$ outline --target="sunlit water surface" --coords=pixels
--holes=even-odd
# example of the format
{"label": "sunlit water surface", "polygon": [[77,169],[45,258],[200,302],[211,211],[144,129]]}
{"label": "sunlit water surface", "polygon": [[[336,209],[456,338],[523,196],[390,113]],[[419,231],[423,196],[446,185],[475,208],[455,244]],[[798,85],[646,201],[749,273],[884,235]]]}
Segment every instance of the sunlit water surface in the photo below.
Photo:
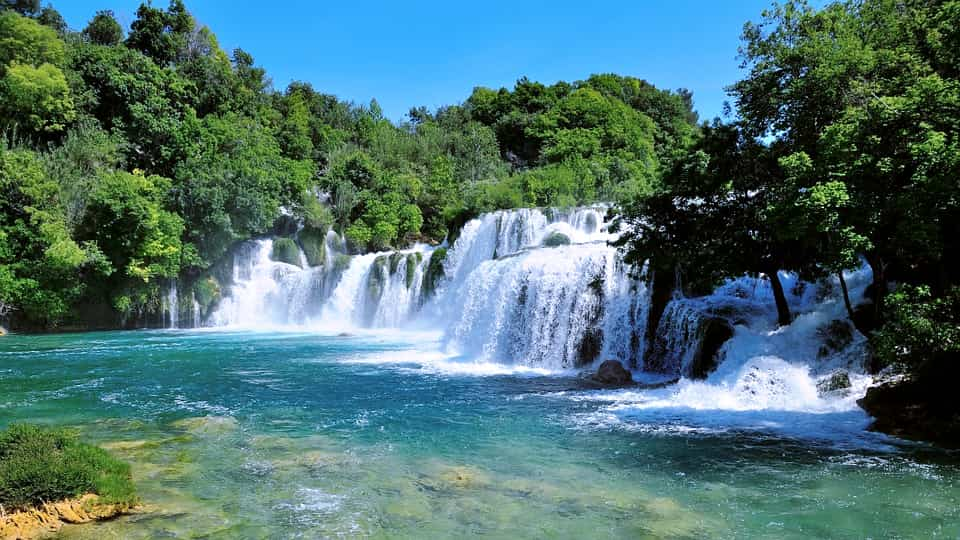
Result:
{"label": "sunlit water surface", "polygon": [[571,375],[480,366],[437,357],[431,335],[325,336],[309,333],[140,331],[136,332],[4,337],[0,341],[0,426],[21,421],[79,428],[84,438],[106,447],[131,463],[146,511],[109,522],[65,528],[63,538],[321,538],[325,537],[436,538],[482,535],[493,538],[814,538],[957,538],[960,534],[960,457],[866,432],[867,417],[859,411],[805,413],[768,411],[725,411],[672,406],[669,396],[683,387],[645,392],[583,390]]}

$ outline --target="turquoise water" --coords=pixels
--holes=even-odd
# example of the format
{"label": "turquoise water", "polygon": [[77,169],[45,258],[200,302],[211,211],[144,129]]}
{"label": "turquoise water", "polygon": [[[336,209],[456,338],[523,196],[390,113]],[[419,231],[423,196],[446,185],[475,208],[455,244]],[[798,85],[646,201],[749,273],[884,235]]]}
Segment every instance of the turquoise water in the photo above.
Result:
{"label": "turquoise water", "polygon": [[108,448],[132,463],[146,511],[119,520],[64,529],[63,538],[440,538],[481,535],[493,538],[813,538],[960,538],[960,460],[957,456],[865,432],[866,416],[855,410],[820,413],[696,409],[678,406],[649,406],[649,400],[669,395],[670,389],[647,393],[582,390],[573,376],[434,362],[431,335],[325,336],[308,333],[270,333],[134,331],[0,338],[0,425],[21,421],[79,428],[84,438]]}

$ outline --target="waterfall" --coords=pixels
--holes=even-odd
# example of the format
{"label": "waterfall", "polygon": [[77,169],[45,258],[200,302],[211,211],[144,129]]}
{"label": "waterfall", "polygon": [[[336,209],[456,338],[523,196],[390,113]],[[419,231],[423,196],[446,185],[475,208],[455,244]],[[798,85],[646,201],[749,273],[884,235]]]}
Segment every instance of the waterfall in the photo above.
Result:
{"label": "waterfall", "polygon": [[[216,326],[271,327],[293,325],[329,332],[366,328],[407,328],[439,330],[445,355],[458,359],[551,370],[589,367],[607,359],[616,359],[635,370],[671,377],[702,378],[746,394],[758,392],[757,380],[781,381],[769,370],[808,374],[793,382],[807,390],[832,369],[859,370],[866,352],[864,338],[849,328],[838,293],[830,282],[808,284],[787,273],[780,274],[796,322],[778,330],[771,286],[763,276],[732,279],[707,296],[688,299],[678,294],[667,306],[653,340],[646,344],[644,337],[649,306],[648,285],[608,242],[616,237],[609,229],[606,206],[565,209],[520,209],[487,213],[465,224],[451,245],[433,246],[418,244],[409,249],[348,256],[344,238],[330,230],[323,239],[325,254],[320,265],[310,267],[301,251],[297,265],[272,260],[273,240],[264,239],[247,242],[233,253],[233,282],[207,323]],[[849,274],[852,296],[860,295],[870,280],[863,270]],[[841,339],[841,346],[824,352],[824,332],[835,331],[854,337]],[[704,345],[717,333],[713,350]]]}
{"label": "waterfall", "polygon": [[168,328],[174,329],[178,327],[179,312],[178,299],[177,280],[175,279],[170,281],[164,305],[164,310],[167,315],[165,322]]}
{"label": "waterfall", "polygon": [[199,303],[196,298],[196,294],[191,291],[192,305],[192,328],[199,328],[202,326],[201,315],[201,307]]}

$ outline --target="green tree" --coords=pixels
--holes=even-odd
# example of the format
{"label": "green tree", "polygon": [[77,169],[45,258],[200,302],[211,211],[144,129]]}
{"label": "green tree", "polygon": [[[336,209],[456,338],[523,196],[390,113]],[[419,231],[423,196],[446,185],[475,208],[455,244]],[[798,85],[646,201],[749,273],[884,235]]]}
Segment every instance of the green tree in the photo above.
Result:
{"label": "green tree", "polygon": [[95,246],[80,246],[70,237],[58,199],[59,185],[45,176],[41,162],[37,155],[27,150],[10,150],[0,147],[0,308],[8,314],[14,312],[23,324],[42,327],[54,326],[69,313],[73,303],[82,293],[82,285],[77,278],[79,270],[98,259]]}
{"label": "green tree", "polygon": [[91,43],[99,45],[112,46],[119,44],[123,41],[123,31],[111,10],[102,10],[97,12],[82,32],[82,33]]}
{"label": "green tree", "polygon": [[126,41],[127,46],[141,52],[154,60],[161,66],[167,66],[180,60],[186,51],[195,23],[181,0],[171,0],[166,11],[153,7],[148,3],[141,4],[136,13],[137,18],[131,25],[131,29]]}
{"label": "green tree", "polygon": [[0,70],[14,62],[27,65],[38,66],[45,64],[60,66],[64,64],[66,56],[66,48],[64,43],[53,29],[42,25],[35,20],[19,15],[13,11],[2,11],[0,15]]}
{"label": "green tree", "polygon": [[74,105],[66,78],[60,69],[50,64],[44,64],[38,67],[14,62],[8,66],[0,82],[0,95],[4,99],[0,109],[4,127],[9,128],[20,127],[30,132],[45,133],[62,131],[76,116]]}
{"label": "green tree", "polygon": [[230,113],[223,116],[204,117],[198,136],[200,141],[196,154],[183,161],[176,169],[176,180],[172,192],[173,204],[186,221],[186,239],[198,247],[206,262],[211,264],[222,255],[233,241],[245,239],[267,231],[279,214],[282,205],[294,210],[301,203],[314,174],[312,162],[292,160],[283,156],[278,142],[269,129],[252,119]]}

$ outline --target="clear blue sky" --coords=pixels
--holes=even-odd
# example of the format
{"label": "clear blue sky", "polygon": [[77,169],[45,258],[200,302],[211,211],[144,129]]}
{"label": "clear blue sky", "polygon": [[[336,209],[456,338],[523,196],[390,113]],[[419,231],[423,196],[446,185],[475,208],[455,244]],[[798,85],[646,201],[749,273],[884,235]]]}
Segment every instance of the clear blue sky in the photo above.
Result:
{"label": "clear blue sky", "polygon": [[[375,97],[389,118],[400,121],[412,105],[436,106],[463,102],[475,86],[510,87],[522,75],[545,83],[586,78],[592,73],[613,72],[643,78],[662,88],[692,90],[701,119],[719,115],[726,97],[723,88],[740,77],[737,49],[743,22],[758,19],[762,10],[771,5],[771,0],[624,0],[604,2],[536,1],[432,2],[341,2],[289,0],[271,2],[246,0],[186,0],[186,4],[197,20],[211,28],[227,52],[238,46],[253,54],[258,64],[266,68],[276,87],[282,89],[292,80],[308,81],[321,91],[364,104]],[[82,29],[98,9],[112,9],[126,30],[141,0],[51,0],[73,29]],[[166,8],[168,0],[154,0],[154,6]]]}

